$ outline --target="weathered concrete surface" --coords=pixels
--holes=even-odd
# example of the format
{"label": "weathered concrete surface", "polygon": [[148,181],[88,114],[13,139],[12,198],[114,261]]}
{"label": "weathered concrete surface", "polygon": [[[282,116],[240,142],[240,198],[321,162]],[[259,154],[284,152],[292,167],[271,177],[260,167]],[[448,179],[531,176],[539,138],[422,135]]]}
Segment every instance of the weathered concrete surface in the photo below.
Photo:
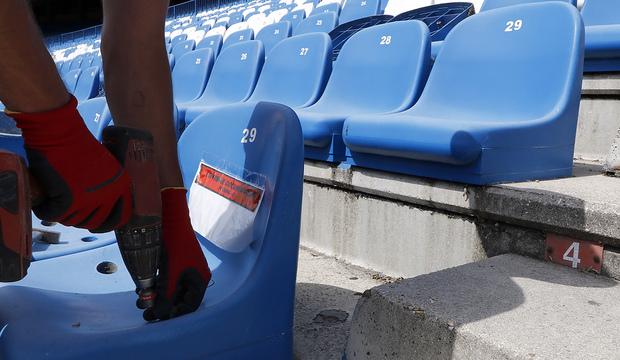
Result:
{"label": "weathered concrete surface", "polygon": [[396,277],[411,277],[481,260],[489,256],[512,252],[540,258],[544,256],[544,236],[541,232],[461,215],[420,207],[406,203],[316,184],[305,183],[302,213],[301,241],[303,245],[353,264]]}
{"label": "weathered concrete surface", "polygon": [[365,290],[384,283],[390,279],[368,271],[302,248],[300,252],[297,279],[295,317],[295,358],[301,360],[340,360],[343,355],[350,328],[353,311],[360,296]]}
{"label": "weathered concrete surface", "polygon": [[578,272],[571,269],[515,255],[503,255],[488,260],[376,287],[364,293],[356,308],[346,352],[347,360],[368,359],[474,359],[482,360],[515,359],[620,359],[620,350],[617,340],[620,336],[620,288],[616,282],[607,278]]}
{"label": "weathered concrete surface", "polygon": [[[305,178],[307,183],[327,185],[343,191],[351,191],[395,202],[427,207],[433,209],[482,218],[535,229],[545,232],[553,232],[598,241],[614,246],[620,246],[620,227],[612,224],[620,224],[620,183],[617,179],[601,175],[601,166],[576,163],[573,177],[553,180],[527,182],[485,187],[473,186],[389,173],[361,168],[342,169],[323,163],[306,161]],[[307,213],[315,205],[305,204],[304,221],[312,220],[312,217],[323,217],[321,213]],[[336,205],[334,201],[345,201],[339,198],[322,206],[324,211]],[[385,227],[403,226],[402,223],[392,222],[390,217],[384,219],[392,224]],[[313,201],[307,194],[303,201]],[[343,220],[351,214],[342,214]],[[359,209],[359,211],[373,211],[369,209]]]}
{"label": "weathered concrete surface", "polygon": [[575,158],[600,162],[604,162],[608,155],[617,133],[620,128],[620,94],[618,98],[585,96],[581,99],[575,146]]}

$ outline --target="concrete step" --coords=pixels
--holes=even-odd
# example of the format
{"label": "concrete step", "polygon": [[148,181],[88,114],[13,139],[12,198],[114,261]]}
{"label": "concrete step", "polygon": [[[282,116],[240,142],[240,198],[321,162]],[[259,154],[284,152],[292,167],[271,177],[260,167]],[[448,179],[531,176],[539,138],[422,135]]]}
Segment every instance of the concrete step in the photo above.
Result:
{"label": "concrete step", "polygon": [[603,261],[603,273],[620,279],[620,258],[614,249],[620,245],[620,223],[620,179],[603,176],[599,164],[576,163],[573,177],[546,181],[536,181],[484,187],[465,185],[359,168],[343,168],[324,163],[306,161],[301,240],[308,247],[357,265],[397,277],[411,277],[481,260],[504,253],[515,253],[542,259],[545,254],[545,239],[548,234],[558,234],[601,243],[606,246]]}
{"label": "concrete step", "polygon": [[481,360],[552,359],[620,359],[620,347],[617,342],[620,337],[620,288],[617,282],[605,277],[583,273],[564,267],[516,255],[503,255],[486,260],[434,273],[379,286],[365,292],[356,307],[346,352],[347,360],[369,359],[477,359]]}
{"label": "concrete step", "polygon": [[393,280],[376,273],[354,266],[345,263],[310,250],[301,248],[299,258],[296,293],[294,347],[295,359],[300,360],[342,360],[350,328],[353,311],[359,298],[365,290]]}

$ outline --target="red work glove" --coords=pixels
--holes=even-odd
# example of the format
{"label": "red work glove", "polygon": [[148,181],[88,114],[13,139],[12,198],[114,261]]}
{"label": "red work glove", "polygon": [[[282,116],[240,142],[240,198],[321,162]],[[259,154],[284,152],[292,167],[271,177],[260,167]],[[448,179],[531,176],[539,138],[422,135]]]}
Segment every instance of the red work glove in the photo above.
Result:
{"label": "red work glove", "polygon": [[17,125],[22,131],[30,172],[41,186],[45,196],[41,203],[32,208],[40,219],[100,232],[110,231],[126,223],[130,218],[132,211],[132,204],[130,179],[116,159],[90,133],[77,110],[77,100],[72,96],[67,104],[57,109],[39,113],[18,113],[6,111],[7,115],[15,119]]}
{"label": "red work glove", "polygon": [[163,253],[156,284],[156,295],[154,307],[145,310],[143,315],[146,321],[164,320],[190,313],[198,309],[202,302],[204,294],[211,278],[211,273],[190,221],[185,188],[168,188],[161,191],[162,201],[162,231]]}

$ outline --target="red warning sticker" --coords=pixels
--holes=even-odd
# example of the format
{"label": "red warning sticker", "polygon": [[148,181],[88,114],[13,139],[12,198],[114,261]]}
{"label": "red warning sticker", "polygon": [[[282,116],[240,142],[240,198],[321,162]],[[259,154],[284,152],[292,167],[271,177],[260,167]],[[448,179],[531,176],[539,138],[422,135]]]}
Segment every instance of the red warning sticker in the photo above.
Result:
{"label": "red warning sticker", "polygon": [[263,193],[262,189],[246,182],[239,180],[204,163],[200,163],[200,168],[195,179],[195,183],[251,211],[255,211],[260,203]]}

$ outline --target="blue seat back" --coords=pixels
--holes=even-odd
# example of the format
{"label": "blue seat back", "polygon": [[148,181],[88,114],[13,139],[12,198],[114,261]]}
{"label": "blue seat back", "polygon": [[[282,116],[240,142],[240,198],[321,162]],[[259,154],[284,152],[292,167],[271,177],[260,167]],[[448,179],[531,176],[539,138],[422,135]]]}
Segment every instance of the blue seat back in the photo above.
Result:
{"label": "blue seat back", "polygon": [[210,79],[204,92],[198,102],[202,104],[211,106],[228,104],[245,101],[250,97],[254,89],[264,62],[264,48],[261,42],[256,40],[253,40],[235,44],[223,50],[215,63]]}
{"label": "blue seat back", "polygon": [[[416,105],[410,111],[414,113],[422,112],[431,113],[450,119],[466,121],[469,116],[478,121],[488,121],[492,122],[542,118],[561,109],[578,107],[581,82],[581,74],[583,66],[584,32],[581,19],[576,9],[565,11],[572,6],[553,1],[543,4],[527,4],[518,7],[518,12],[509,7],[475,15],[464,20],[449,33],[436,60],[423,93]],[[549,26],[549,18],[554,18],[554,26]]]}
{"label": "blue seat back", "polygon": [[90,132],[99,140],[101,141],[102,131],[106,127],[111,123],[112,118],[107,106],[106,99],[103,97],[99,97],[91,99],[79,103],[78,110]]}
{"label": "blue seat back", "polygon": [[62,79],[66,87],[68,92],[72,93],[74,92],[79,78],[81,73],[81,69],[75,69],[67,72],[62,75]]}
{"label": "blue seat back", "polygon": [[245,29],[237,31],[229,35],[223,45],[223,49],[229,46],[237,43],[254,39],[254,34],[252,28],[247,28],[249,29]]}
{"label": "blue seat back", "polygon": [[260,31],[256,37],[256,39],[261,41],[265,48],[265,54],[268,55],[275,45],[281,41],[291,36],[292,30],[291,23],[288,21],[280,21],[280,22],[269,25],[265,27]]}
{"label": "blue seat back", "polygon": [[213,51],[214,57],[218,57],[221,49],[222,47],[223,39],[222,35],[213,35],[203,38],[203,40],[198,44],[197,49],[200,49],[209,48]]}
{"label": "blue seat back", "polygon": [[316,102],[322,91],[331,71],[331,40],[326,33],[312,33],[293,37],[283,40],[274,47],[264,65],[262,72],[250,101],[268,101],[281,103],[294,108],[308,106]]}
{"label": "blue seat back", "polygon": [[291,27],[294,29],[296,26],[300,24],[300,22],[306,18],[305,10],[301,9],[299,10],[291,11],[286,15],[281,18],[281,21],[288,21],[291,23]]}
{"label": "blue seat back", "polygon": [[173,54],[174,55],[176,60],[180,59],[183,55],[195,49],[195,41],[193,40],[186,40],[181,42],[180,42],[173,47],[171,54]]}
{"label": "blue seat back", "polygon": [[187,102],[192,101],[200,97],[203,92],[212,69],[214,60],[211,49],[199,49],[186,53],[177,60],[172,73],[172,80],[174,100],[177,102]]}
{"label": "blue seat back", "polygon": [[330,3],[328,4],[316,7],[311,13],[311,15],[316,15],[321,13],[332,12],[336,14],[337,16],[340,14],[340,10],[341,10],[340,4],[336,3]]}
{"label": "blue seat back", "polygon": [[551,1],[560,1],[572,4],[572,5],[576,5],[576,0],[485,0],[480,9],[480,12],[494,9],[503,7],[523,4],[528,3],[537,3]]}
{"label": "blue seat back", "polygon": [[414,20],[378,25],[359,31],[346,42],[334,67],[323,96],[311,109],[328,113],[381,113],[402,111],[412,106],[419,97],[427,80],[431,65],[429,32],[427,26],[422,22]]}
{"label": "blue seat back", "polygon": [[596,0],[592,1],[588,0],[585,3],[581,12],[584,23],[586,26],[607,25],[620,25],[620,2],[611,0],[613,1]]}
{"label": "blue seat back", "polygon": [[380,7],[380,0],[347,0],[344,6],[341,11],[339,18],[339,23],[342,24],[351,21],[366,17],[375,15],[379,13]]}
{"label": "blue seat back", "polygon": [[82,101],[90,99],[98,95],[99,91],[100,77],[100,67],[89,67],[81,72],[75,87],[74,94],[78,101]]}
{"label": "blue seat back", "polygon": [[332,12],[326,12],[313,15],[303,20],[294,30],[294,35],[298,35],[315,32],[319,32],[328,33],[334,29],[338,24],[338,17],[336,13]]}

